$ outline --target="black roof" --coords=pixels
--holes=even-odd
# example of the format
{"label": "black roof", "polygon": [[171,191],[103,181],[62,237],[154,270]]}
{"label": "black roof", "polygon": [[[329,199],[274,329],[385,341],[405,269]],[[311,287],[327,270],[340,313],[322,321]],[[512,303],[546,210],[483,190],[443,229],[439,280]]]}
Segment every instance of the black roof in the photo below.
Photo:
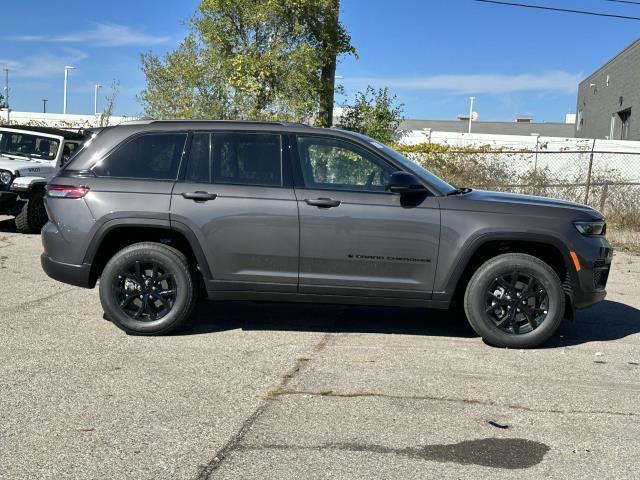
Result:
{"label": "black roof", "polygon": [[3,128],[8,128],[18,130],[30,131],[49,134],[61,136],[68,140],[84,140],[84,135],[76,131],[65,130],[52,127],[27,126],[13,125],[4,125]]}

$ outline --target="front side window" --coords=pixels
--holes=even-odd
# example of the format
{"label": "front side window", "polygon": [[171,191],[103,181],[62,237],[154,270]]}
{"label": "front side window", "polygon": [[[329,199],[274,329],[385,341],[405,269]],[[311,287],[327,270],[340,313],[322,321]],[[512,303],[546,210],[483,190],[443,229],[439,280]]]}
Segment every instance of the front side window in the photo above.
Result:
{"label": "front side window", "polygon": [[297,140],[303,176],[305,184],[308,188],[322,189],[355,190],[371,192],[384,192],[391,175],[396,169],[374,155],[359,146],[334,138],[308,137],[300,136]]}
{"label": "front side window", "polygon": [[265,186],[282,186],[282,155],[281,138],[279,134],[246,133],[215,133],[213,143],[213,157],[214,183]]}
{"label": "front side window", "polygon": [[93,171],[97,176],[162,180],[176,180],[182,154],[187,136],[185,133],[158,133],[156,134],[146,134],[135,137],[120,146],[112,153],[93,167]]}

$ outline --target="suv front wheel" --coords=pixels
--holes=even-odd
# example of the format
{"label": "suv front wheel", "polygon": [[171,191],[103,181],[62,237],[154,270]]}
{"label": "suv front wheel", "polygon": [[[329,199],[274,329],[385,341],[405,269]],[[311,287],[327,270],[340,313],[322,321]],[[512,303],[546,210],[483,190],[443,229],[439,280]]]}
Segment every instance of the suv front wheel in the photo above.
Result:
{"label": "suv front wheel", "polygon": [[464,300],[465,313],[473,329],[488,343],[494,346],[516,348],[528,348],[536,346],[548,340],[558,328],[564,315],[565,299],[561,282],[557,274],[548,264],[533,256],[524,254],[504,254],[495,257],[484,263],[475,273],[468,284]]}
{"label": "suv front wheel", "polygon": [[16,212],[15,223],[18,232],[26,234],[39,233],[44,225],[47,221],[47,214],[44,205],[44,190],[36,190],[29,198],[22,200],[18,203],[18,211]]}
{"label": "suv front wheel", "polygon": [[127,333],[141,335],[162,335],[174,330],[186,320],[190,315],[195,303],[195,294],[193,280],[186,257],[177,249],[158,243],[137,243],[120,250],[109,260],[102,273],[100,283],[100,299],[107,318]]}

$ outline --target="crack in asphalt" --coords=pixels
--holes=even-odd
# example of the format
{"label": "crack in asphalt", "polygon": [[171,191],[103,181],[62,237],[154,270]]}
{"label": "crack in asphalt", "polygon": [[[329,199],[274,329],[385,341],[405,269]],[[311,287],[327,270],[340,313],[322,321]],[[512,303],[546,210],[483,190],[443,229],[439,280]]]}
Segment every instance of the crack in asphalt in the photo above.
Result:
{"label": "crack in asphalt", "polygon": [[19,304],[7,307],[0,307],[0,312],[12,310],[20,309],[25,307],[36,306],[58,296],[74,291],[77,288],[73,287],[73,288],[64,289],[43,297],[39,297]]}
{"label": "crack in asphalt", "polygon": [[467,440],[452,444],[431,444],[415,447],[395,448],[377,444],[343,443],[331,443],[314,446],[289,445],[283,444],[247,445],[240,445],[238,450],[332,450],[381,454],[391,454],[421,460],[466,465],[470,464],[503,469],[525,469],[539,464],[550,449],[548,445],[527,439],[517,438],[485,438],[481,439]]}
{"label": "crack in asphalt", "polygon": [[[286,389],[290,382],[311,358],[307,357],[300,357],[296,359],[294,366],[281,377],[277,385],[265,395],[264,400],[242,424],[240,428],[233,437],[226,442],[223,446],[206,465],[202,467],[196,478],[198,480],[206,480],[210,478],[214,471],[218,469],[221,464],[230,453],[238,448],[245,435],[251,427],[267,408],[274,399]],[[324,349],[327,345],[330,339],[338,334],[332,333],[326,333],[313,348],[309,355],[315,355]]]}
{"label": "crack in asphalt", "polygon": [[550,409],[540,409],[514,404],[503,404],[495,402],[475,399],[469,399],[446,397],[423,395],[398,395],[370,392],[339,393],[331,391],[282,390],[274,393],[275,396],[294,395],[303,395],[329,397],[344,398],[356,398],[361,397],[414,400],[437,401],[499,407],[530,412],[537,413],[568,414],[609,415],[615,416],[634,417],[640,416],[640,413],[630,412],[621,412],[602,410],[572,410]]}
{"label": "crack in asphalt", "polygon": [[6,248],[15,245],[12,240],[8,239],[10,238],[6,236],[2,236],[1,238],[0,236],[0,248]]}

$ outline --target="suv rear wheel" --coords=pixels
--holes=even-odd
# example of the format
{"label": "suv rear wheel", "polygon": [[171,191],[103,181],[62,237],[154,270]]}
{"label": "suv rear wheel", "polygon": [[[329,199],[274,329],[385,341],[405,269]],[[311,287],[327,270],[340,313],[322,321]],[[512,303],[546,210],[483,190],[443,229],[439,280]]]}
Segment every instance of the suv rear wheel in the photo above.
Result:
{"label": "suv rear wheel", "polygon": [[193,279],[185,256],[177,249],[158,243],[137,243],[123,249],[115,254],[106,265],[101,276],[100,287],[100,299],[107,318],[127,333],[141,335],[162,335],[174,330],[190,316],[195,303],[195,296]]}
{"label": "suv rear wheel", "polygon": [[504,254],[493,258],[484,263],[475,273],[468,284],[464,300],[465,313],[473,329],[488,343],[498,347],[525,348],[537,346],[550,338],[559,326],[563,318],[565,302],[561,281],[556,273],[548,264],[533,256],[524,254]]}

